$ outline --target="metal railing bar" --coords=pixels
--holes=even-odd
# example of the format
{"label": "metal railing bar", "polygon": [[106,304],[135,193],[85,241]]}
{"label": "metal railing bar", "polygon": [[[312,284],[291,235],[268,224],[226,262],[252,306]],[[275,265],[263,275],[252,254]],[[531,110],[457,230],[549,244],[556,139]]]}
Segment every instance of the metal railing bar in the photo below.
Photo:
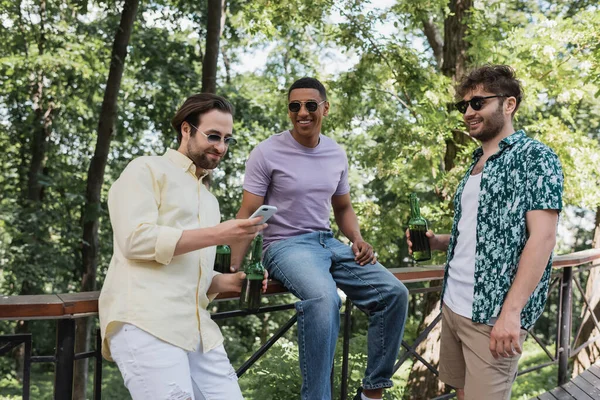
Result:
{"label": "metal railing bar", "polygon": [[[418,346],[429,334],[434,327],[438,324],[441,319],[442,315],[440,312],[433,321],[423,331],[415,340],[412,347],[407,346],[403,340],[402,345],[408,350],[402,354],[396,363],[393,370],[394,374],[400,367],[412,354],[417,355],[415,351]],[[423,360],[419,360],[423,363],[433,372],[432,367],[427,365],[428,363]],[[437,370],[435,373],[437,376]]]}
{"label": "metal railing bar", "polygon": [[347,298],[344,313],[344,320],[343,343],[343,350],[341,386],[341,400],[345,400],[347,396],[348,384],[349,353],[349,348],[351,328],[351,313],[353,304],[349,298]]}
{"label": "metal railing bar", "polygon": [[[585,293],[578,280],[574,280],[578,289],[580,292],[585,303],[586,307],[586,311],[589,311],[592,318],[594,322],[596,329],[600,330],[600,324],[597,319],[595,315],[594,311],[585,295]],[[584,313],[581,315],[585,315],[585,311]],[[581,324],[582,328],[583,324]]]}
{"label": "metal railing bar", "polygon": [[[577,330],[577,333],[572,341],[571,347],[572,346],[578,341],[578,340],[581,333],[583,329],[584,324],[580,322],[579,327]],[[582,314],[584,317],[586,313],[587,313],[588,309],[587,305],[586,305]],[[581,322],[583,322],[583,317],[582,320]]]}
{"label": "metal railing bar", "polygon": [[545,344],[543,344],[539,338],[531,331],[529,331],[530,336],[531,336],[544,351],[552,361],[556,361],[556,357],[553,356],[547,348]]}
{"label": "metal railing bar", "polygon": [[420,288],[416,288],[410,289],[409,287],[409,294],[421,294],[433,292],[437,292],[442,290],[442,286],[432,286],[434,287]]}
{"label": "metal railing bar", "polygon": [[236,317],[249,315],[260,314],[268,312],[273,312],[285,310],[294,309],[296,305],[292,304],[285,304],[283,305],[279,305],[263,307],[255,312],[243,311],[239,310],[220,312],[215,313],[211,315],[211,319],[216,320],[221,320]]}
{"label": "metal railing bar", "polygon": [[456,397],[456,393],[448,393],[450,394],[445,394],[434,398],[430,400],[446,400],[451,399]]}
{"label": "metal railing bar", "polygon": [[293,314],[295,315],[287,321],[283,326],[252,355],[236,372],[238,377],[242,376],[246,371],[249,368],[265,353],[269,350],[276,341],[281,337],[296,323],[298,316],[297,314]]}
{"label": "metal railing bar", "polygon": [[8,352],[24,343],[23,341],[12,341],[0,346],[0,355],[3,355],[8,353]]}
{"label": "metal railing bar", "polygon": [[571,358],[575,356],[582,350],[586,347],[595,342],[599,340],[600,340],[600,335],[597,335],[576,348],[577,349],[571,350],[570,354]]}
{"label": "metal railing bar", "polygon": [[0,342],[7,342],[0,346],[0,356],[5,354],[22,344],[26,344],[28,340],[31,341],[31,336],[30,332],[29,334],[12,334],[4,335],[0,336]]}
{"label": "metal railing bar", "polygon": [[75,338],[75,319],[64,319],[58,321],[56,333],[56,353],[54,395],[54,399],[71,399],[73,391],[74,352]]}
{"label": "metal railing bar", "polygon": [[569,381],[569,368],[568,361],[570,356],[571,344],[572,320],[572,295],[573,267],[563,267],[563,276],[560,287],[561,297],[561,322],[559,326],[560,338],[558,342],[558,346],[561,350],[558,354],[558,384],[562,385]]}
{"label": "metal railing bar", "polygon": [[[558,291],[558,307],[556,333],[555,359],[558,359],[560,353],[562,349],[560,345],[561,339],[561,329],[563,310],[562,312],[563,303],[562,299],[563,295],[563,292],[559,286]],[[562,274],[558,279],[559,285],[562,285]]]}
{"label": "metal railing bar", "polygon": [[4,341],[16,341],[20,340],[21,343],[25,341],[29,337],[31,336],[31,333],[23,333],[19,334],[8,334],[0,336],[1,340]]}
{"label": "metal railing bar", "polygon": [[101,352],[102,340],[99,328],[96,332],[96,355],[95,360],[94,387],[94,400],[101,400],[102,378],[102,356]]}
{"label": "metal railing bar", "polygon": [[91,351],[84,352],[75,354],[74,359],[74,360],[78,360],[95,357],[96,356],[96,352],[95,350],[91,350]]}
{"label": "metal railing bar", "polygon": [[560,280],[560,277],[556,276],[555,276],[553,281],[550,283],[548,291],[549,292],[555,288]]}
{"label": "metal railing bar", "polygon": [[54,355],[50,356],[32,356],[31,358],[31,362],[39,363],[50,362],[56,362],[56,356]]}
{"label": "metal railing bar", "polygon": [[[437,369],[430,364],[424,359],[420,355],[413,351],[411,351],[415,358],[419,361],[436,376],[439,376],[439,373]],[[404,346],[407,350],[409,347],[403,340],[402,342],[402,346]],[[402,365],[397,363],[394,367],[398,366],[398,368]],[[397,369],[393,371],[397,371]]]}
{"label": "metal railing bar", "polygon": [[531,372],[544,368],[548,366],[554,365],[558,363],[558,360],[553,360],[555,361],[552,361],[537,365],[518,372],[518,376],[524,375]]}
{"label": "metal railing bar", "polygon": [[30,396],[31,365],[32,341],[31,335],[28,336],[24,343],[25,347],[24,356],[23,381],[23,400],[29,400]]}

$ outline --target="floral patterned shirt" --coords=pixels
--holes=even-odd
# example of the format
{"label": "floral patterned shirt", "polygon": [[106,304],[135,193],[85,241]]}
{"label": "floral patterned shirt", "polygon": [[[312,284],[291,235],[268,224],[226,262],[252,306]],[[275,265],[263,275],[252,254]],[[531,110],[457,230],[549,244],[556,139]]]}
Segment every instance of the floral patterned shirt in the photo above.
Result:
{"label": "floral patterned shirt", "polygon": [[[502,140],[499,145],[500,150],[486,161],[482,174],[478,206],[473,308],[472,321],[479,323],[489,323],[490,319],[499,316],[503,303],[515,277],[521,254],[529,235],[527,231],[525,215],[529,210],[554,209],[560,211],[562,207],[563,175],[561,165],[557,156],[549,147],[526,136],[524,131],[520,130]],[[552,254],[542,277],[521,313],[521,325],[527,329],[533,325],[542,312],[546,302],[551,271]],[[457,189],[454,201],[455,213],[447,256],[444,281],[444,291],[448,277],[449,262],[452,260],[459,233],[457,227],[462,213],[460,200],[466,183],[473,168],[483,154],[483,150],[479,148],[473,152],[473,161]]]}

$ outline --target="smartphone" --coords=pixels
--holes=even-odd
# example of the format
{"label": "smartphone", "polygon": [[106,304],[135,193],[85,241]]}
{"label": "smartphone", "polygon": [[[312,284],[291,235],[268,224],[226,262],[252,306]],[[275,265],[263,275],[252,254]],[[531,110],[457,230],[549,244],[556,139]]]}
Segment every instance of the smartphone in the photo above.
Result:
{"label": "smartphone", "polygon": [[249,217],[250,219],[258,216],[262,216],[263,218],[261,222],[261,223],[265,223],[272,215],[274,215],[277,210],[277,207],[268,205],[262,205]]}

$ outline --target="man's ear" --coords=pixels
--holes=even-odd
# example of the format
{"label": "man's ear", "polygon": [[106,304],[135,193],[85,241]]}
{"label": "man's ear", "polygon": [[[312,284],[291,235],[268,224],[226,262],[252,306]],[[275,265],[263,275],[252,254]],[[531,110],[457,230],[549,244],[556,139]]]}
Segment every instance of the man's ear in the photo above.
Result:
{"label": "man's ear", "polygon": [[505,112],[508,114],[512,114],[515,110],[517,106],[517,102],[516,98],[511,96],[507,98],[504,104]]}
{"label": "man's ear", "polygon": [[184,121],[181,126],[182,142],[189,140],[191,131],[191,127],[188,123]]}
{"label": "man's ear", "polygon": [[323,115],[326,116],[328,116],[329,108],[330,108],[330,104],[327,100],[324,104],[324,111]]}

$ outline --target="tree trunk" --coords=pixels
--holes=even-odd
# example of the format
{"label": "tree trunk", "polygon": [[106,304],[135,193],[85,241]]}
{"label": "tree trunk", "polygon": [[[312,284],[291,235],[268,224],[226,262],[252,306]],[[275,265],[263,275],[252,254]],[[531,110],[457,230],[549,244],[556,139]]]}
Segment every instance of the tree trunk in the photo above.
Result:
{"label": "tree trunk", "polygon": [[[433,398],[442,394],[445,388],[443,383],[423,364],[419,361],[415,361],[410,372],[406,386],[408,390],[404,397],[413,400],[428,399]],[[417,347],[416,351],[420,355],[428,362],[437,368],[439,364],[441,321],[433,328],[427,338]],[[440,294],[438,292],[425,294],[424,302],[423,319],[419,327],[419,335],[436,318],[440,311]],[[438,285],[441,281],[432,281],[431,286]]]}
{"label": "tree trunk", "polygon": [[[465,40],[465,36],[467,28],[466,22],[467,14],[472,6],[473,0],[451,0],[449,4],[450,13],[445,21],[444,32],[444,42],[442,72],[445,76],[451,77],[454,83],[466,73],[467,57],[466,53],[468,46]],[[452,131],[452,138],[446,139],[446,150],[444,158],[445,170],[450,171],[455,165],[455,159],[458,152],[458,148],[466,142],[466,137],[461,131]]]}
{"label": "tree trunk", "polygon": [[[585,294],[596,317],[600,321],[600,267],[590,269],[586,285]],[[600,359],[600,344],[597,342],[583,349],[577,356],[574,362],[573,376],[577,376]],[[581,332],[578,340],[573,347],[576,348],[590,339],[600,334],[595,325],[593,318],[588,314],[583,318]],[[595,228],[593,243],[593,248],[600,248],[600,207],[596,209]],[[600,260],[595,260],[594,265],[600,264]]]}
{"label": "tree trunk", "polygon": [[441,68],[443,64],[443,53],[444,45],[442,37],[440,32],[431,16],[423,20],[423,31],[434,54],[438,68]]}
{"label": "tree trunk", "polygon": [[[40,208],[44,192],[40,178],[44,175],[48,142],[51,131],[52,115],[53,108],[51,102],[48,106],[44,100],[44,82],[45,78],[44,69],[35,72],[37,76],[32,88],[32,103],[35,116],[33,125],[30,152],[30,160],[27,168],[26,185],[23,207],[26,212],[34,212]],[[46,0],[41,0],[39,4],[39,33],[37,44],[40,57],[44,55],[46,47],[46,39],[45,24],[47,17]],[[32,273],[28,280],[24,280],[19,291],[19,295],[29,295],[43,293],[40,286],[41,281]],[[14,353],[16,372],[20,380],[23,376],[23,368],[24,346],[19,346]],[[43,240],[37,232],[24,232],[22,237],[15,237],[16,242],[23,241],[25,236],[29,236],[34,243],[30,249],[37,248],[36,244]],[[20,334],[29,332],[29,321],[17,321],[15,333]],[[36,271],[37,255],[30,250],[27,255],[28,263],[31,267],[31,272]],[[22,5],[18,4],[19,10]]]}
{"label": "tree trunk", "polygon": [[[468,44],[465,40],[467,14],[472,6],[472,0],[450,0],[449,4],[450,12],[444,23],[444,36],[442,72],[445,76],[451,77],[454,83],[465,73],[467,63],[466,52]],[[414,399],[433,398],[444,393],[445,385],[425,367],[422,363],[417,361],[413,365],[409,375],[407,385],[410,389],[409,398]],[[425,360],[435,367],[439,367],[439,358],[441,327],[441,322],[429,333],[428,338],[419,345],[416,350]],[[425,294],[423,319],[419,327],[418,333],[422,332],[436,317],[440,311],[440,292]],[[453,132],[453,138],[446,141],[446,153],[444,159],[444,169],[449,172],[455,165],[455,159],[458,152],[458,144],[464,143],[466,137],[460,132]],[[433,48],[436,44],[434,31],[430,31],[427,35]],[[431,281],[430,286],[439,286],[442,281]],[[430,34],[434,35],[429,38]]]}
{"label": "tree trunk", "polygon": [[221,55],[224,63],[225,71],[225,80],[228,85],[231,83],[231,61],[225,49],[223,47],[221,50]]}
{"label": "tree trunk", "polygon": [[[99,120],[97,141],[94,154],[88,171],[85,206],[82,214],[83,228],[83,242],[82,251],[83,271],[81,291],[92,291],[96,289],[96,275],[98,259],[98,228],[101,205],[101,193],[111,140],[113,135],[117,111],[117,100],[120,88],[128,46],[139,3],[139,0],[126,0],[124,4],[120,22],[113,44],[110,67]],[[85,399],[87,379],[87,359],[76,362],[74,375],[74,399]],[[88,351],[92,325],[87,317],[76,321],[76,352]]]}
{"label": "tree trunk", "polygon": [[444,38],[443,57],[442,72],[445,76],[452,77],[454,81],[462,77],[466,71],[467,61],[467,56],[466,54],[468,47],[465,37],[467,29],[466,21],[470,10],[473,4],[473,0],[450,0],[449,5],[450,13],[445,21],[444,30]]}
{"label": "tree trunk", "polygon": [[216,79],[220,37],[222,33],[222,29],[224,25],[225,9],[226,4],[225,0],[208,0],[207,19],[207,25],[206,48],[205,54],[203,59],[202,78],[202,92],[211,93],[216,93]]}

